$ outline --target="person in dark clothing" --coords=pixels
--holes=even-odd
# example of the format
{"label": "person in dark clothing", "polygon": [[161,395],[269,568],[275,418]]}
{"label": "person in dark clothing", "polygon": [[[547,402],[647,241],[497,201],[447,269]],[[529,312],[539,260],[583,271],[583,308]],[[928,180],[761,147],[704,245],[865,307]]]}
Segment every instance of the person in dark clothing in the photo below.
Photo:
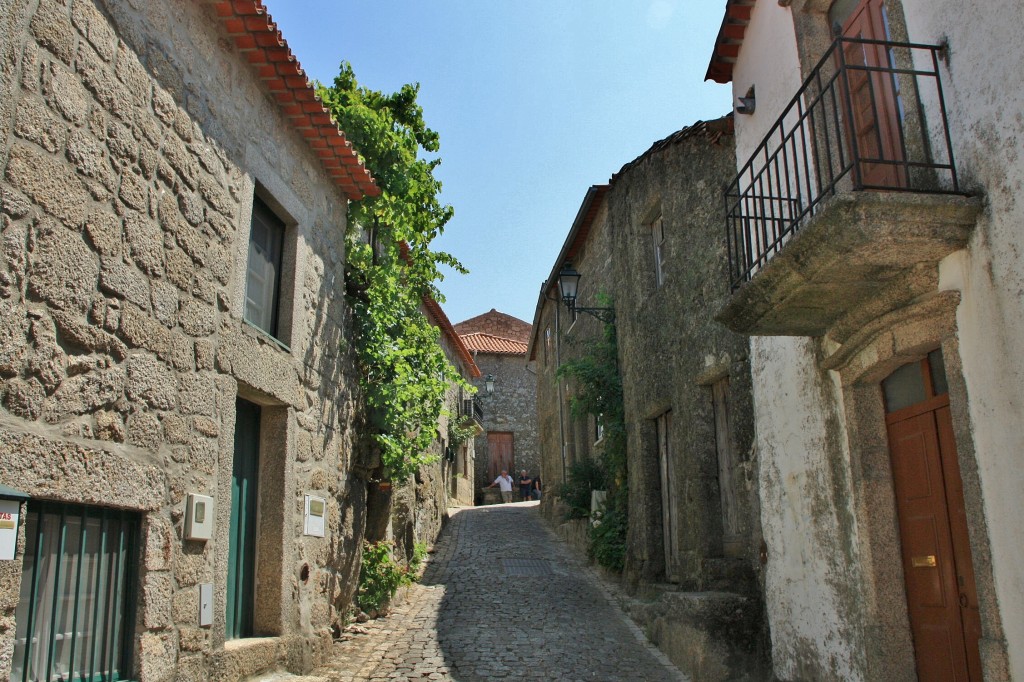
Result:
{"label": "person in dark clothing", "polygon": [[529,476],[526,470],[522,470],[519,479],[520,497],[522,501],[527,501],[531,499],[531,494],[532,480]]}
{"label": "person in dark clothing", "polygon": [[539,475],[536,475],[533,480],[532,495],[534,500],[540,500],[541,496],[542,488],[541,479]]}

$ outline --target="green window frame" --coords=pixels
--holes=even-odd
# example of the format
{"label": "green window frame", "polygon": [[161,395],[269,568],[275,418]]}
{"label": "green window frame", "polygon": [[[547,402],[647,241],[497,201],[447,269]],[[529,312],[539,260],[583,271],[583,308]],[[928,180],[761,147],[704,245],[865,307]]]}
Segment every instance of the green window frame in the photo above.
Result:
{"label": "green window frame", "polygon": [[15,616],[16,628],[11,680],[15,682],[70,680],[89,682],[113,682],[124,679],[131,671],[131,636],[134,631],[136,580],[140,518],[138,514],[120,510],[32,500],[29,504],[25,522],[26,542],[20,597]]}

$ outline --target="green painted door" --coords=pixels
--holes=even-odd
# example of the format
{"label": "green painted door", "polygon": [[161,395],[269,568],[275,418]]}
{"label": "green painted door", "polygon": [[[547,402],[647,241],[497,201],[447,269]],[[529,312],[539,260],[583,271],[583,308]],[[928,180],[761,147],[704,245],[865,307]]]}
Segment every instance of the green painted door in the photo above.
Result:
{"label": "green painted door", "polygon": [[253,608],[255,588],[255,544],[257,516],[260,406],[237,398],[232,484],[227,592],[226,637],[231,639],[253,636]]}

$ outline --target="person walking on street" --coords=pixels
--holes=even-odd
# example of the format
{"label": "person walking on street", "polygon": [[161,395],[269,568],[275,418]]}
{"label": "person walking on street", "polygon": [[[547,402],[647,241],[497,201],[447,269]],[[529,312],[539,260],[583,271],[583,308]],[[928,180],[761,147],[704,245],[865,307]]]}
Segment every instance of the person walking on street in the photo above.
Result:
{"label": "person walking on street", "polygon": [[529,501],[531,498],[531,494],[532,480],[529,476],[527,470],[522,470],[519,479],[518,478],[520,493],[520,501]]}
{"label": "person walking on street", "polygon": [[493,482],[485,487],[492,488],[499,485],[503,503],[508,503],[512,502],[512,491],[513,479],[508,474],[507,470],[502,469],[500,476]]}

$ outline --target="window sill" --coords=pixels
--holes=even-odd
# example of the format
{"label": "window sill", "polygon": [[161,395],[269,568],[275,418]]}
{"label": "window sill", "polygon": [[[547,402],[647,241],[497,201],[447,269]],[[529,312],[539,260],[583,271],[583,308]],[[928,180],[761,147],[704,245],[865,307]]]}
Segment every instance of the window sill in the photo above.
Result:
{"label": "window sill", "polygon": [[247,319],[243,318],[244,325],[250,330],[256,333],[257,336],[271,343],[287,353],[291,353],[291,348],[287,345],[254,323]]}

